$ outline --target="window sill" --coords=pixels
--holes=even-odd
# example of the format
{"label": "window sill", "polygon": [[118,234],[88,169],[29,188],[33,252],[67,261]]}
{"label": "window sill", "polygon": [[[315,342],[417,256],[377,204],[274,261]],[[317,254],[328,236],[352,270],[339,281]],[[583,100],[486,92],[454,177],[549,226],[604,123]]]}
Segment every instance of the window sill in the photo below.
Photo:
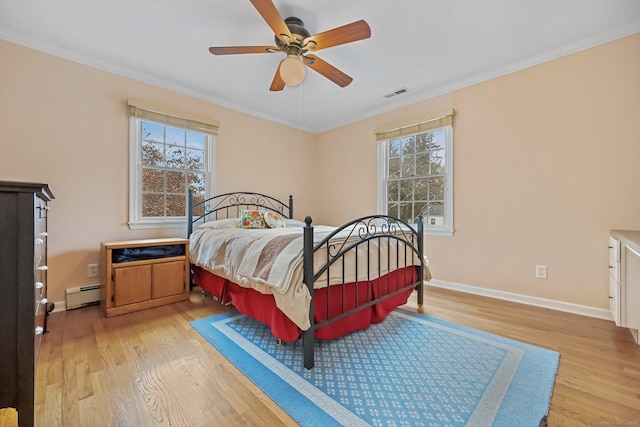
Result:
{"label": "window sill", "polygon": [[437,228],[432,228],[424,227],[423,232],[424,230],[424,235],[449,236],[448,237],[454,236],[453,235],[455,230],[451,229]]}
{"label": "window sill", "polygon": [[128,223],[130,229],[174,229],[178,228],[182,229],[186,231],[187,227],[187,222],[186,218],[182,217],[182,218],[179,217],[175,219],[151,220],[132,221]]}

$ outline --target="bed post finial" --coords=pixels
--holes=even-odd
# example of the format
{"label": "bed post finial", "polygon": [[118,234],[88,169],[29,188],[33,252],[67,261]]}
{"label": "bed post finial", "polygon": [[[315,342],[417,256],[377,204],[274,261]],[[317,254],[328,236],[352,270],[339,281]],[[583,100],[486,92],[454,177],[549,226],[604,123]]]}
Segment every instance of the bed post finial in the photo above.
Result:
{"label": "bed post finial", "polygon": [[312,218],[310,216],[306,216],[304,221],[305,221],[306,226],[309,227],[310,227],[312,222]]}
{"label": "bed post finial", "polygon": [[293,219],[293,196],[291,195],[289,195],[289,215],[288,215],[290,219]]}

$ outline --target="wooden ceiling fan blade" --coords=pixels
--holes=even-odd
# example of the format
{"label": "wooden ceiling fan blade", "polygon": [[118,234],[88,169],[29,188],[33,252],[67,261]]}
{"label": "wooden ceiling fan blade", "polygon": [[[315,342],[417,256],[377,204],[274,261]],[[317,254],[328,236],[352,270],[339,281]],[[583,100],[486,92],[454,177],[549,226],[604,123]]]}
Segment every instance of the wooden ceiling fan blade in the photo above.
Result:
{"label": "wooden ceiling fan blade", "polygon": [[280,91],[284,89],[285,85],[285,83],[280,74],[280,69],[282,62],[282,60],[279,64],[277,69],[270,87],[270,91]]}
{"label": "wooden ceiling fan blade", "polygon": [[321,33],[306,38],[303,43],[304,48],[311,51],[315,51],[323,49],[368,38],[371,36],[371,30],[368,24],[363,19],[355,22]]}
{"label": "wooden ceiling fan blade", "polygon": [[211,54],[217,55],[240,54],[268,53],[279,50],[274,46],[228,46],[224,47],[210,47],[209,50]]}
{"label": "wooden ceiling fan blade", "polygon": [[281,35],[286,35],[291,41],[293,38],[291,32],[282,18],[279,12],[271,0],[251,0],[251,2],[274,32],[277,37],[281,39]]}
{"label": "wooden ceiling fan blade", "polygon": [[347,87],[354,79],[333,66],[317,57],[309,54],[305,56],[305,65],[332,81],[341,87]]}

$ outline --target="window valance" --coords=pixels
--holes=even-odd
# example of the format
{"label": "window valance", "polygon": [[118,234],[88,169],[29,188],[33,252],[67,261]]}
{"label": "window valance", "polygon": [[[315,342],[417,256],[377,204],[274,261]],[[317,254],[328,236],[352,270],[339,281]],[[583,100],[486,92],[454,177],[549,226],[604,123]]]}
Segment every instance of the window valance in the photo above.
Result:
{"label": "window valance", "polygon": [[131,99],[127,102],[130,108],[130,115],[138,118],[181,128],[217,135],[218,129],[220,125],[218,121],[205,117],[153,105],[143,101]]}
{"label": "window valance", "polygon": [[453,124],[454,109],[448,109],[436,113],[388,126],[376,129],[374,131],[377,141],[385,140],[414,134],[427,131],[449,125]]}

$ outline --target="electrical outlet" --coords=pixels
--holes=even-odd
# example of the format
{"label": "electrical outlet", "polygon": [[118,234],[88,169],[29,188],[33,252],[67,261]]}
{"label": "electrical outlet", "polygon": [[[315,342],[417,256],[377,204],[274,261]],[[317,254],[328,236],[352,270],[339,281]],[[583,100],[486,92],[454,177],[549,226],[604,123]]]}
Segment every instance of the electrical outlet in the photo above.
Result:
{"label": "electrical outlet", "polygon": [[87,276],[90,277],[97,277],[99,274],[99,264],[88,264],[87,267]]}
{"label": "electrical outlet", "polygon": [[547,266],[545,265],[536,265],[536,273],[535,271],[536,278],[545,279],[547,279]]}

